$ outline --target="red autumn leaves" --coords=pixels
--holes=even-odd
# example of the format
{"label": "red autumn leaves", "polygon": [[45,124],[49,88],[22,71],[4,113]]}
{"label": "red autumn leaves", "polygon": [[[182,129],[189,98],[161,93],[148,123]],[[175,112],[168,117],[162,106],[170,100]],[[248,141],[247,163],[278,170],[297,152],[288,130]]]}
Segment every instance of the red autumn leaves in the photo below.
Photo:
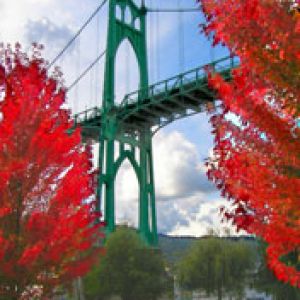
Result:
{"label": "red autumn leaves", "polygon": [[224,81],[219,75],[211,73],[209,80],[211,86],[217,90],[222,103],[222,112],[215,114],[211,119],[215,136],[214,158],[210,162],[209,177],[232,203],[231,209],[224,211],[225,217],[232,220],[238,227],[263,238],[268,244],[267,254],[268,264],[279,279],[294,286],[300,287],[299,255],[295,261],[290,261],[285,257],[292,253],[297,257],[300,251],[300,137],[299,119],[300,107],[299,101],[300,73],[300,44],[299,19],[296,12],[297,4],[293,5],[287,1],[249,0],[243,1],[201,0],[208,22],[205,31],[215,33],[215,42],[221,42],[230,48],[233,53],[239,56],[241,62],[240,67],[233,71],[233,77],[230,83]]}
{"label": "red autumn leaves", "polygon": [[[250,0],[201,0],[208,22],[206,33],[215,32],[215,43],[221,42],[228,46],[232,52],[240,57],[241,66],[233,72],[233,80],[229,84],[216,74],[210,74],[210,84],[218,91],[223,104],[222,112],[211,117],[215,138],[215,159],[211,161],[209,176],[233,205],[231,210],[224,211],[225,216],[233,221],[238,227],[263,238],[269,245],[267,251],[268,263],[279,279],[300,288],[299,258],[293,265],[281,260],[290,252],[299,253],[300,237],[300,151],[299,128],[300,46],[300,20],[296,1],[294,5],[290,1]],[[93,201],[94,185],[89,150],[80,143],[80,133],[77,129],[70,137],[66,133],[71,125],[69,113],[61,107],[65,99],[65,91],[58,76],[48,77],[45,64],[36,51],[33,57],[27,58],[18,47],[14,50],[2,47],[0,51],[0,166],[0,296],[21,297],[30,297],[30,291],[40,287],[42,295],[50,295],[58,283],[66,282],[85,273],[95,259],[98,249],[93,247],[99,236],[99,226],[94,224],[97,218]],[[229,113],[236,115],[238,119],[233,118]]]}
{"label": "red autumn leaves", "polygon": [[46,64],[40,57],[36,48],[32,57],[28,58],[17,45],[15,50],[2,47],[0,51],[0,82],[1,96],[0,109],[1,113],[0,132],[0,280],[0,295],[14,297],[30,297],[30,291],[40,287],[43,298],[51,294],[57,284],[61,284],[85,273],[94,261],[99,251],[94,245],[99,239],[99,225],[95,225],[99,216],[95,212],[95,203],[93,199],[95,185],[91,171],[91,151],[81,144],[80,129],[76,130],[71,136],[66,131],[73,125],[68,111],[61,108],[65,100],[65,92],[57,71],[52,78],[47,75]]}

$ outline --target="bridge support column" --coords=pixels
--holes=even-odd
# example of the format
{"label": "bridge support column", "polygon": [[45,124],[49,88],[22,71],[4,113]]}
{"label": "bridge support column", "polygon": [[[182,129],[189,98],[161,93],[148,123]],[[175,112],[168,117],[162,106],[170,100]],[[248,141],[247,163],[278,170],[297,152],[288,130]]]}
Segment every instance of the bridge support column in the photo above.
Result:
{"label": "bridge support column", "polygon": [[[103,101],[103,111],[101,123],[102,130],[100,136],[100,158],[99,165],[100,171],[98,193],[98,197],[104,201],[105,220],[107,229],[107,234],[115,230],[115,216],[114,189],[115,179],[118,169],[124,158],[128,158],[136,171],[138,178],[140,191],[139,194],[139,232],[143,240],[149,245],[155,245],[157,242],[157,235],[155,205],[154,182],[153,175],[151,135],[150,129],[143,129],[137,128],[134,135],[139,137],[133,143],[129,142],[127,144],[140,149],[140,158],[139,165],[133,154],[123,149],[120,154],[120,156],[115,162],[114,151],[115,141],[123,142],[131,132],[122,132],[120,126],[120,120],[116,119],[118,107],[115,103],[115,60],[116,54],[121,43],[127,39],[131,45],[136,55],[140,71],[140,83],[139,88],[147,90],[148,84],[148,68],[147,53],[146,30],[146,18],[147,12],[143,0],[141,5],[137,5],[133,0],[109,0],[109,18],[104,82]],[[116,137],[121,135],[121,139]],[[98,209],[101,210],[100,203]]]}
{"label": "bridge support column", "polygon": [[[104,201],[104,220],[106,224],[106,232],[108,235],[115,230],[115,181],[119,168],[124,160],[128,158],[135,171],[138,180],[139,188],[139,217],[138,232],[142,239],[147,245],[156,246],[158,241],[157,232],[155,198],[155,192],[153,168],[152,149],[152,137],[150,129],[146,129],[140,132],[138,142],[138,146],[133,146],[131,151],[125,149],[124,145],[121,143],[119,156],[115,161],[115,142],[117,139],[115,135],[116,131],[116,124],[111,116],[103,127],[100,135],[99,164],[100,172],[97,192],[98,204],[97,210],[101,212],[101,201]],[[138,163],[134,153],[135,147],[139,148],[140,157]]]}
{"label": "bridge support column", "polygon": [[140,133],[140,201],[139,224],[139,229],[141,236],[147,244],[153,245],[157,245],[157,229],[156,218],[155,195],[154,178],[153,171],[152,148],[152,138],[150,130],[147,130]]}
{"label": "bridge support column", "polygon": [[114,140],[108,140],[107,143],[106,150],[107,148],[106,155],[107,155],[106,162],[106,181],[105,200],[106,198],[105,205],[105,220],[107,228],[107,232],[113,232],[115,229],[115,208],[114,197],[115,193],[114,189],[115,185],[114,168],[113,170],[114,162]]}
{"label": "bridge support column", "polygon": [[115,141],[114,137],[116,129],[115,130],[116,125],[115,121],[112,117],[111,119],[107,121],[105,125],[103,125],[102,131],[100,135],[99,167],[100,171],[97,192],[97,197],[98,211],[101,211],[101,201],[104,201],[104,220],[106,224],[106,232],[109,234],[115,230],[115,205],[114,201],[115,191],[115,174],[114,165],[115,145]]}

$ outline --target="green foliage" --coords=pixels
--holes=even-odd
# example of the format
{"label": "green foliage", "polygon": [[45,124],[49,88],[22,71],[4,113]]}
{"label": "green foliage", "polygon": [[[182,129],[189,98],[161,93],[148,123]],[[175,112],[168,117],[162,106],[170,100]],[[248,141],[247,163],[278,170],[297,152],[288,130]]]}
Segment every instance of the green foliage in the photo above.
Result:
{"label": "green foliage", "polygon": [[192,246],[183,259],[179,263],[177,267],[177,271],[179,283],[182,287],[192,290],[204,290],[209,295],[217,295],[218,299],[222,299],[223,295],[226,294],[242,299],[246,282],[250,273],[254,266],[254,252],[245,242],[235,242],[213,237],[196,241]]}
{"label": "green foliage", "polygon": [[162,294],[172,289],[172,281],[168,276],[165,270],[165,266],[160,251],[155,249],[146,248],[138,236],[135,232],[125,228],[121,228],[111,235],[106,244],[106,255],[101,261],[84,279],[84,287],[86,295],[86,299],[91,300],[106,299],[113,295],[118,295],[124,300],[130,299],[141,300],[150,300],[155,299]]}

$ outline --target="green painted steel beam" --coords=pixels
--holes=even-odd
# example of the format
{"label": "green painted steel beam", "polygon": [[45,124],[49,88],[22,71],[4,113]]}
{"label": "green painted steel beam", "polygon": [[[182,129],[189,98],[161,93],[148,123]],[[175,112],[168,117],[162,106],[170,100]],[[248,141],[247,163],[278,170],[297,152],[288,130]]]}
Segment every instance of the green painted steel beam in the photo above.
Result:
{"label": "green painted steel beam", "polygon": [[[108,32],[102,107],[93,107],[74,116],[74,127],[81,125],[83,139],[93,138],[99,142],[99,167],[100,173],[98,178],[97,195],[97,210],[102,211],[104,205],[104,219],[106,223],[106,229],[107,235],[115,230],[115,180],[119,169],[124,160],[128,160],[134,169],[139,185],[139,219],[138,232],[146,244],[150,246],[156,246],[158,242],[156,212],[154,175],[153,166],[152,141],[153,134],[161,128],[174,121],[199,112],[204,104],[215,99],[215,94],[207,85],[206,69],[207,65],[196,68],[152,85],[148,87],[148,68],[146,38],[146,21],[147,11],[144,6],[138,7],[133,0],[109,0]],[[118,49],[121,43],[127,39],[131,45],[137,58],[140,72],[140,83],[139,90],[125,96],[121,104],[117,105],[115,101],[115,62]],[[225,80],[230,80],[232,68],[236,67],[237,63],[230,58],[223,58],[209,64],[210,68],[221,73]],[[115,145],[119,143],[119,155],[115,157]],[[124,14],[129,11],[132,18],[128,21]],[[152,131],[153,126],[159,126],[156,130]],[[125,145],[130,145],[130,150],[126,149]],[[137,148],[140,155],[136,157]],[[193,113],[188,112],[193,109]]]}
{"label": "green painted steel beam", "polygon": [[[125,110],[115,104],[115,66],[116,54],[121,43],[127,39],[131,45],[137,58],[140,72],[140,90],[147,90],[148,86],[148,70],[146,36],[146,9],[143,5],[139,7],[131,0],[110,0],[109,5],[109,12],[107,46],[104,82],[103,102],[103,106],[101,114],[101,128],[99,128],[100,136],[99,140],[100,144],[99,164],[100,172],[97,194],[98,201],[104,201],[104,217],[108,234],[115,230],[115,199],[114,190],[115,180],[119,168],[124,159],[129,159],[136,173],[139,185],[139,225],[138,232],[147,245],[155,246],[157,242],[157,234],[155,210],[155,198],[154,179],[149,177],[153,172],[153,165],[148,163],[150,159],[152,163],[152,137],[150,129],[151,125],[156,122],[157,117],[143,115],[142,110],[137,110],[131,111],[127,108],[127,117],[133,119],[138,119],[132,124],[127,124],[117,116]],[[139,159],[128,153],[124,146],[126,144],[131,144],[133,154],[137,147],[140,151],[140,155]],[[130,137],[123,130],[127,128],[138,132],[138,140]],[[114,147],[117,141],[120,145],[120,151],[119,156],[115,159],[114,155],[115,151]],[[86,113],[87,117],[84,122],[93,121],[88,117],[92,114]],[[129,21],[124,14],[130,12],[131,19]],[[149,181],[151,186],[148,190],[147,187]],[[149,218],[152,220],[150,225]],[[146,124],[142,123],[146,120]]]}
{"label": "green painted steel beam", "polygon": [[[184,84],[180,87],[177,86],[182,80],[182,73],[177,77],[172,78],[175,83],[173,86],[175,90],[169,90],[163,93],[153,94],[152,97],[146,97],[145,99],[137,98],[130,103],[123,106],[124,103],[119,106],[115,106],[108,111],[110,112],[104,113],[103,109],[95,108],[85,111],[75,116],[75,123],[79,123],[88,130],[88,127],[94,128],[99,127],[104,124],[104,116],[109,117],[114,117],[117,123],[126,124],[126,120],[130,120],[131,116],[141,119],[141,122],[133,126],[126,126],[141,129],[147,124],[150,126],[157,125],[155,121],[159,122],[159,117],[169,116],[169,114],[174,114],[184,112],[170,106],[170,101],[183,109],[181,110],[188,109],[199,110],[198,105],[214,99],[215,95],[207,85],[207,81],[204,75],[200,78],[198,73],[203,67],[195,69],[186,73],[194,73],[195,77],[193,82],[190,78],[189,83],[181,83]],[[226,80],[230,79],[231,66],[229,66],[221,71],[221,73]],[[186,101],[178,101],[178,97],[190,99],[189,103]],[[165,86],[171,79],[163,81]],[[217,66],[217,62],[213,62],[212,65]],[[153,85],[148,90],[154,90]],[[142,90],[145,96],[145,89]],[[148,116],[143,113],[148,112]],[[173,78],[177,78],[175,82]],[[202,97],[197,96],[202,94]],[[142,122],[146,120],[148,122]],[[151,114],[153,118],[150,117]]]}
{"label": "green painted steel beam", "polygon": [[153,115],[154,116],[158,118],[161,118],[162,114],[163,115],[162,111],[158,111],[155,109],[150,109],[149,106],[147,107],[143,107],[142,109],[148,113]]}

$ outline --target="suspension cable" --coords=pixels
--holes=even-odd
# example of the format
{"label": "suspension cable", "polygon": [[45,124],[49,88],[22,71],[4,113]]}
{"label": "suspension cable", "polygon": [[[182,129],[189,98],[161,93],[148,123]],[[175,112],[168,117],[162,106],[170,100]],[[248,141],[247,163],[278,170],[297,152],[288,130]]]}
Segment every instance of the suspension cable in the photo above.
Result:
{"label": "suspension cable", "polygon": [[[183,16],[179,11],[178,15],[179,27],[178,39],[178,43],[179,65],[180,73],[183,72],[184,72],[185,62],[184,45],[185,41],[184,32],[184,23]],[[181,0],[177,0],[177,4],[178,10],[180,10],[181,4]]]}
{"label": "suspension cable", "polygon": [[168,8],[147,8],[147,12],[154,13],[162,12],[171,13],[177,13],[175,12],[184,13],[195,12],[199,12],[202,10],[199,8],[174,8],[176,9]]}
{"label": "suspension cable", "polygon": [[129,47],[130,45],[127,41],[126,45],[125,54],[125,64],[126,88],[126,94],[130,93],[130,86],[131,82],[130,78],[131,76],[130,69],[131,65],[130,62],[130,58]]}
{"label": "suspension cable", "polygon": [[[76,75],[77,77],[80,73],[81,61],[81,37],[79,37],[76,44],[77,44],[77,48],[78,52],[76,63]],[[75,91],[75,102],[73,108],[76,113],[77,113],[78,98],[79,92],[79,88],[80,87],[76,86]]]}
{"label": "suspension cable", "polygon": [[65,52],[76,39],[82,32],[85,28],[93,19],[99,11],[100,11],[107,1],[108,0],[103,0],[102,2],[90,16],[86,21],[75,34],[69,41],[65,46],[50,63],[47,68],[48,69],[50,69],[56,62]]}
{"label": "suspension cable", "polygon": [[155,25],[156,33],[155,32],[156,40],[156,63],[157,77],[157,81],[161,80],[160,79],[160,50],[161,52],[160,45],[160,40],[159,36],[160,28],[160,19],[159,12],[156,16],[156,27]]}
{"label": "suspension cable", "polygon": [[[98,103],[98,99],[100,102],[100,95],[99,97],[100,92],[97,88],[101,85],[100,84],[98,81],[99,78],[100,80],[99,72],[100,74],[99,68],[99,64],[97,64],[95,68],[95,72],[94,77],[95,75],[95,105],[96,107]],[[96,41],[97,47],[96,51],[97,51],[96,55],[98,55],[100,52],[100,14],[98,14],[96,20]]]}
{"label": "suspension cable", "polygon": [[96,64],[104,55],[106,52],[106,50],[105,50],[87,67],[75,81],[67,88],[67,92],[68,92],[83,78]]}
{"label": "suspension cable", "polygon": [[92,70],[90,73],[89,71],[90,76],[89,80],[90,86],[89,91],[90,89],[90,95],[88,103],[89,108],[90,107],[92,107],[94,100],[94,74]]}
{"label": "suspension cable", "polygon": [[[150,15],[150,24],[149,28],[150,38],[149,43],[151,64],[150,67],[150,78],[152,83],[156,81],[154,69],[155,59],[155,52],[154,47],[155,43],[154,39],[155,40],[153,27],[154,19],[154,15]],[[152,0],[148,0],[150,1],[150,5],[152,5]]]}

